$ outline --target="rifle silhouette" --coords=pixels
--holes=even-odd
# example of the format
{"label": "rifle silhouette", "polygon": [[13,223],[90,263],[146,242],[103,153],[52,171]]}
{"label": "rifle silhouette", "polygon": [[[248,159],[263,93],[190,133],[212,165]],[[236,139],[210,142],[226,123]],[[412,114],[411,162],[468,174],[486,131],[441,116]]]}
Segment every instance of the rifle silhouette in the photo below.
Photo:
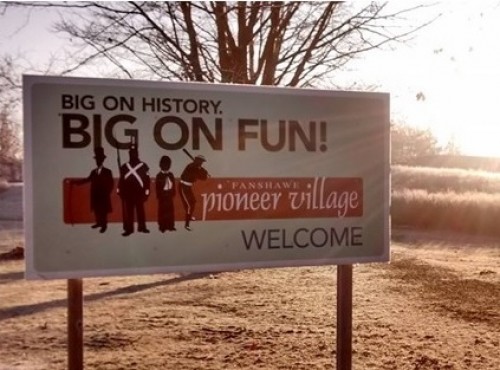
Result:
{"label": "rifle silhouette", "polygon": [[[121,169],[122,165],[121,161],[119,145],[117,143],[116,147],[117,153],[117,160],[119,175],[117,190],[118,190],[118,194],[120,198],[121,202],[122,216],[122,224],[127,218],[127,209],[126,209],[124,200],[120,191],[120,186],[122,183],[123,178],[122,177],[122,171]],[[131,138],[131,147],[134,143],[133,142],[133,138]]]}

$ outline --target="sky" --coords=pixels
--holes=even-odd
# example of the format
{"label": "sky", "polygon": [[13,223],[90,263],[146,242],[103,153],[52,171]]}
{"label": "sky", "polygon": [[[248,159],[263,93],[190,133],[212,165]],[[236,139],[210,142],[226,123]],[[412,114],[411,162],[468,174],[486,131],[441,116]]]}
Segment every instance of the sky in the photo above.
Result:
{"label": "sky", "polygon": [[[355,81],[361,86],[374,86],[375,91],[389,92],[391,96],[391,121],[431,130],[443,146],[451,139],[460,147],[462,154],[500,157],[500,91],[500,0],[491,1],[449,1],[437,3],[424,12],[419,12],[412,21],[416,23],[439,16],[432,24],[419,31],[411,42],[396,45],[390,50],[375,51],[352,63],[338,77],[338,81],[350,85]],[[33,63],[34,68],[43,65],[52,56],[57,56],[67,41],[51,32],[52,23],[59,18],[55,12],[32,13],[29,17],[25,11],[9,9],[9,14],[0,21],[0,55],[6,53],[14,54],[21,53],[27,58],[38,63]],[[423,2],[405,1],[409,6]],[[416,99],[420,92],[425,98]]]}
{"label": "sky", "polygon": [[[500,95],[498,91],[500,82],[500,1],[484,1],[474,2],[460,1],[454,2],[448,1],[435,6],[436,13],[441,15],[433,24],[422,30],[412,43],[398,47],[395,51],[379,54],[358,68],[360,73],[380,86],[381,90],[391,92],[391,117],[393,121],[431,129],[443,144],[452,139],[461,147],[463,154],[500,157],[500,119],[496,109],[500,106]],[[425,100],[417,99],[418,92],[423,92]],[[374,62],[378,57],[379,63]]]}

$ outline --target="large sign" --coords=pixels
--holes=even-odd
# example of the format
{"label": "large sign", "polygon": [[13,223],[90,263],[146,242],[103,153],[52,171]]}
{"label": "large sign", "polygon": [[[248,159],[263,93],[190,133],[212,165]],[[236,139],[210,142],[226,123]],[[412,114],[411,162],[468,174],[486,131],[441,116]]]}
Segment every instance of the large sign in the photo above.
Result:
{"label": "large sign", "polygon": [[389,257],[389,94],[227,85],[34,76],[24,76],[25,200],[25,220],[28,278],[68,278],[165,272],[213,271],[263,267],[334,264],[386,261]]}

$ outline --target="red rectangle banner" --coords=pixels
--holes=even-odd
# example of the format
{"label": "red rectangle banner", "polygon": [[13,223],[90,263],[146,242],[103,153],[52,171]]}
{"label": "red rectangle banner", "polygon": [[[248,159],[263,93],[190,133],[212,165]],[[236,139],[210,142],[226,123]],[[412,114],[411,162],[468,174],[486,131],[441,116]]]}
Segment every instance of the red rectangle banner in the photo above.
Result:
{"label": "red rectangle banner", "polygon": [[[363,217],[363,178],[345,178],[313,177],[311,178],[210,178],[205,181],[200,181],[190,186],[195,199],[193,216],[199,220],[234,220],[267,219],[324,218]],[[64,199],[64,222],[69,224],[88,223],[95,222],[92,208],[90,184],[77,184],[82,179],[66,178],[63,183]],[[185,203],[182,199],[187,185],[176,180],[173,204],[175,220],[180,221],[185,219]],[[151,194],[144,199],[144,207],[147,221],[154,221],[158,219],[158,202],[155,183],[153,178],[151,184]],[[122,200],[115,190],[118,179],[114,179],[114,188],[110,196],[111,205],[108,217],[109,222],[122,222]]]}

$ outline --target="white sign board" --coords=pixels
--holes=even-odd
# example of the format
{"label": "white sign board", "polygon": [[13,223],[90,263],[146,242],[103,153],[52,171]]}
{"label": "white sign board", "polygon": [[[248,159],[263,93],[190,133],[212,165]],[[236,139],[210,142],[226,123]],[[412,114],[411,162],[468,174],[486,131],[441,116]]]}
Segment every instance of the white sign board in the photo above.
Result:
{"label": "white sign board", "polygon": [[34,76],[24,76],[25,196],[25,222],[28,278],[74,278],[90,276],[143,274],[164,272],[211,271],[264,267],[336,264],[388,261],[389,254],[389,94],[228,85]]}

